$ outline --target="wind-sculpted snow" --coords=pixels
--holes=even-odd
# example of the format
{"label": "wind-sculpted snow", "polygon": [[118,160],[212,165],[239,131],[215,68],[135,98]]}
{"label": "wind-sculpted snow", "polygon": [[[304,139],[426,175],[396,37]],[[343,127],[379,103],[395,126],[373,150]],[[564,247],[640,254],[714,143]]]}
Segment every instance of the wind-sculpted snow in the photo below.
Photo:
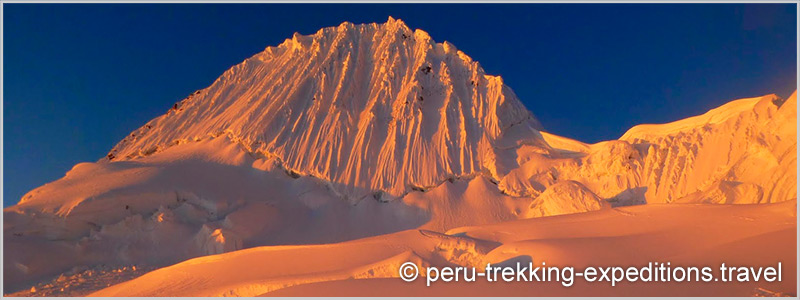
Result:
{"label": "wind-sculpted snow", "polygon": [[648,202],[657,202],[764,203],[782,202],[796,198],[796,92],[786,101],[774,95],[737,100],[710,111],[703,115],[663,125],[642,125],[631,128],[621,139],[632,143],[640,149],[644,149],[641,176],[641,184],[648,187],[646,195]]}
{"label": "wind-sculpted snow", "polygon": [[[17,205],[4,209],[4,284],[10,292],[29,288],[37,282],[57,282],[56,276],[102,266],[161,267],[195,257],[228,252],[257,254],[258,260],[283,270],[319,272],[287,277],[267,269],[240,274],[209,290],[197,289],[197,295],[255,295],[295,285],[346,279],[391,277],[404,260],[474,264],[497,244],[440,234],[459,226],[482,226],[520,219],[555,216],[534,224],[574,220],[582,233],[590,227],[603,229],[607,222],[592,218],[623,213],[619,206],[649,204],[632,210],[645,214],[638,219],[657,232],[671,224],[655,224],[645,213],[652,210],[667,210],[662,203],[758,204],[786,202],[767,206],[766,213],[783,218],[794,211],[796,192],[796,93],[785,100],[773,95],[733,101],[702,115],[666,124],[634,126],[618,140],[587,144],[541,131],[541,126],[499,77],[485,75],[480,65],[448,43],[436,43],[422,30],[411,31],[402,21],[391,19],[385,24],[341,24],[307,36],[297,35],[276,47],[270,47],[227,71],[210,86],[175,104],[165,115],[155,118],[118,143],[103,160],[75,165],[64,177],[28,192]],[[213,277],[230,263],[213,264],[214,257],[197,260],[201,274],[154,272],[147,284]],[[299,267],[300,260],[322,259],[331,252],[349,262],[322,270]],[[713,208],[722,221],[748,229],[748,225],[725,217],[727,211],[763,210],[760,204],[740,208]],[[157,295],[161,291],[121,285],[105,293]],[[695,222],[706,215],[690,211],[702,207],[676,204],[682,212],[668,216],[693,216],[679,222]],[[345,242],[365,237],[374,244],[366,253],[358,242]],[[295,245],[248,252],[245,247]],[[187,289],[170,295],[194,295],[194,286]],[[308,251],[316,257],[295,256],[296,251]],[[173,268],[195,267],[190,260]],[[520,250],[536,243],[521,241]],[[622,220],[614,228],[631,227]],[[603,245],[606,232],[596,235]],[[583,216],[556,216],[592,212]],[[506,236],[504,229],[491,235]],[[250,264],[241,259],[234,266]]]}
{"label": "wind-sculpted snow", "polygon": [[520,147],[517,155],[520,167],[509,172],[500,182],[499,188],[509,195],[536,197],[560,180],[573,180],[579,182],[601,197],[617,205],[678,202],[701,203],[773,203],[796,199],[796,92],[785,101],[774,95],[736,100],[701,115],[670,123],[657,125],[648,124],[633,127],[618,140],[589,145],[543,132],[544,139],[554,149],[547,153]]}
{"label": "wind-sculpted snow", "polygon": [[540,140],[537,121],[499,77],[485,75],[479,64],[447,42],[437,44],[422,30],[411,31],[402,21],[390,18],[387,23],[354,25],[350,23],[322,29],[310,36],[295,35],[277,47],[270,47],[227,71],[209,87],[176,104],[168,113],[149,122],[118,144],[107,156],[113,161],[130,160],[151,154],[175,144],[225,134],[243,144],[249,151],[279,158],[285,167],[303,175],[311,175],[333,182],[336,191],[354,200],[374,193],[387,200],[401,196],[415,187],[432,187],[451,177],[459,177],[483,172],[496,177],[495,148],[511,126],[516,126],[530,141]]}

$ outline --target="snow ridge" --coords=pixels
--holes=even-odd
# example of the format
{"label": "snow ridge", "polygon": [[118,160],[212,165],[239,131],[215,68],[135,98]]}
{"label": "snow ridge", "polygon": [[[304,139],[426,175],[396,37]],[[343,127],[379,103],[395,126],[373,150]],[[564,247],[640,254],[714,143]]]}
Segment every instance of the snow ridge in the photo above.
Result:
{"label": "snow ridge", "polygon": [[539,154],[538,150],[522,153],[525,149],[521,147],[517,156],[526,160],[519,163],[520,167],[510,171],[500,181],[498,187],[507,195],[537,197],[562,180],[572,180],[586,187],[601,198],[618,205],[653,203],[718,203],[731,204],[774,203],[796,199],[796,92],[786,99],[773,95],[731,101],[704,114],[665,124],[646,124],[633,127],[618,140],[589,145],[547,133],[542,133],[550,147],[550,154]]}

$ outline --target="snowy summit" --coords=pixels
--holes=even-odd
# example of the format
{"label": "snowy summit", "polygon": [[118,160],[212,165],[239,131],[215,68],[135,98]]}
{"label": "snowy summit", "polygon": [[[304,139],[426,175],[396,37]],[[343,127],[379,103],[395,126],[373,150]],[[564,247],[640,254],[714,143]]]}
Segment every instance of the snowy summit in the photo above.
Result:
{"label": "snowy summit", "polygon": [[497,148],[503,146],[501,140],[511,132],[524,135],[533,142],[541,139],[536,130],[541,126],[500,77],[487,75],[478,63],[449,43],[436,43],[425,31],[409,29],[403,21],[390,18],[383,24],[354,24],[346,22],[336,27],[324,28],[309,36],[297,34],[276,47],[270,47],[227,71],[209,87],[201,90],[173,106],[168,113],[147,123],[118,144],[107,156],[112,161],[129,160],[153,154],[174,145],[223,135],[256,155],[275,158],[285,168],[301,175],[310,175],[332,182],[336,191],[354,200],[377,193],[384,200],[396,199],[416,187],[425,188],[436,186],[446,179],[484,173],[497,179]]}
{"label": "snowy summit", "polygon": [[[794,258],[796,223],[796,92],[786,99],[772,95],[735,100],[703,114],[666,124],[645,124],[633,127],[619,139],[589,145],[547,132],[499,76],[491,76],[475,61],[448,42],[436,43],[425,31],[409,29],[403,22],[390,17],[386,23],[357,25],[347,22],[306,35],[295,34],[277,47],[270,47],[226,71],[213,84],[172,105],[167,112],[132,132],[97,162],[76,164],[63,178],[29,191],[18,204],[4,209],[4,291],[41,295],[200,296],[254,296],[274,292],[303,296],[321,291],[370,291],[386,283],[390,295],[425,295],[427,291],[410,289],[395,278],[402,262],[472,266],[508,262],[525,257],[588,265],[613,261],[625,266],[647,264],[646,259],[674,258],[697,263],[720,258],[743,265],[756,265],[758,257]],[[792,291],[793,280],[766,286],[756,282],[736,286],[710,283],[697,289],[668,288],[692,296],[699,290],[717,295],[745,295],[757,287]],[[571,290],[580,295],[617,295],[613,289],[597,289],[596,285]],[[490,291],[453,285],[452,295],[493,295]],[[625,286],[625,295],[662,295],[639,285]],[[507,290],[516,295],[534,295],[537,284]],[[145,270],[160,269],[126,282]],[[308,287],[318,283],[331,289]]]}

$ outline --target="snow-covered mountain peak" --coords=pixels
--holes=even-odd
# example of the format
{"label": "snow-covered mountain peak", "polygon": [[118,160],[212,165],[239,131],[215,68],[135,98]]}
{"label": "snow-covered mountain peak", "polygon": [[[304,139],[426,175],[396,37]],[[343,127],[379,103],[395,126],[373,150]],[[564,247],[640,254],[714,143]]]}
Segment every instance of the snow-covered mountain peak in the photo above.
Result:
{"label": "snow-covered mountain peak", "polygon": [[[589,144],[545,132],[499,76],[487,75],[478,63],[448,42],[437,43],[427,33],[390,17],[385,23],[355,24],[347,22],[306,35],[297,33],[230,68],[206,88],[195,92],[124,138],[99,162],[77,164],[62,178],[29,191],[16,205],[3,209],[4,292],[13,295],[63,295],[106,286],[129,275],[117,267],[148,271],[197,257],[252,248],[246,251],[200,258],[149,273],[137,279],[98,292],[95,296],[169,296],[258,295],[308,283],[340,289],[335,283],[348,278],[372,279],[392,277],[400,263],[412,261],[419,266],[443,263],[467,267],[512,261],[522,256],[533,256],[587,266],[586,259],[640,257],[647,253],[669,257],[684,256],[688,249],[704,249],[708,257],[688,257],[694,262],[723,257],[730,245],[755,245],[726,253],[731,257],[752,257],[739,252],[764,254],[764,249],[795,249],[797,127],[796,92],[785,101],[773,95],[736,100],[697,116],[664,124],[644,124],[633,127],[620,139]],[[312,260],[324,268],[310,269],[286,262]],[[199,289],[192,282],[214,283]],[[699,203],[744,205],[704,206]],[[778,259],[795,256],[790,250]],[[748,260],[730,263],[754,265]],[[727,294],[731,286],[718,286]]]}
{"label": "snow-covered mountain peak", "polygon": [[[120,142],[108,155],[109,161],[128,160],[150,155],[173,145],[224,135],[253,154],[276,159],[283,167],[299,174],[311,175],[331,182],[334,190],[348,198],[355,199],[374,194],[397,197],[414,188],[435,186],[450,178],[483,174],[499,179],[504,170],[515,166],[502,166],[496,155],[499,148],[507,149],[520,143],[545,145],[538,131],[540,124],[499,77],[487,75],[478,63],[449,43],[437,43],[423,30],[411,30],[403,21],[390,17],[386,23],[354,24],[346,22],[334,27],[323,28],[311,35],[295,34],[277,47],[270,47],[228,70],[210,86],[177,103],[165,114],[147,123]],[[513,138],[503,138],[512,131]]]}

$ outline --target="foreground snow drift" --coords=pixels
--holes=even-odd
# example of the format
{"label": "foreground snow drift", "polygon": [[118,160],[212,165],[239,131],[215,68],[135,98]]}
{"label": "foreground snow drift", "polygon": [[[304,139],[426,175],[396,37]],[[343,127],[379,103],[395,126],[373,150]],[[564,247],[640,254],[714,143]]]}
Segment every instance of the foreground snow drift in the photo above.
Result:
{"label": "foreground snow drift", "polygon": [[[590,145],[547,133],[498,76],[486,75],[478,63],[449,43],[436,43],[425,31],[409,29],[402,21],[390,19],[384,24],[343,24],[306,36],[297,34],[231,68],[207,88],[195,93],[124,138],[100,162],[76,164],[63,178],[30,191],[14,206],[4,209],[4,292],[13,292],[81,270],[111,269],[134,265],[143,268],[162,267],[196,257],[230,252],[280,258],[279,273],[244,272],[201,291],[205,279],[169,274],[179,287],[193,282],[196,293],[254,295],[301,283],[337,280],[391,276],[398,262],[409,259],[433,263],[473,264],[486,259],[507,259],[489,249],[512,242],[483,236],[478,240],[440,234],[459,227],[586,212],[574,221],[588,232],[603,231],[583,241],[557,227],[553,232],[563,234],[564,242],[603,249],[609,241],[626,243],[624,248],[597,254],[621,253],[623,258],[674,255],[683,250],[659,243],[662,233],[678,247],[748,238],[750,230],[775,231],[782,223],[733,222],[731,218],[783,206],[675,206],[684,214],[662,219],[638,217],[629,224],[619,220],[607,224],[601,220],[629,211],[612,209],[630,205],[662,203],[769,204],[796,200],[796,93],[786,100],[773,95],[733,101],[705,114],[667,124],[635,126],[619,139]],[[722,224],[740,229],[709,228],[693,232],[692,224],[704,221],[699,212],[715,213]],[[303,264],[336,253],[342,260],[319,270]],[[520,240],[515,249],[539,253],[542,240],[538,235],[535,242]],[[650,206],[630,210],[648,214],[666,214],[673,208]],[[574,217],[566,216],[526,222],[538,227]],[[643,234],[626,235],[628,225],[643,229]],[[556,250],[569,245],[547,240],[546,246]],[[164,290],[186,295],[193,292],[168,286]],[[574,259],[589,259],[594,253],[576,252]],[[625,247],[645,247],[638,256]],[[784,243],[754,236],[759,243]],[[284,248],[241,249],[291,244]],[[223,269],[248,264],[242,260]],[[498,229],[491,234],[504,235],[507,231]],[[664,247],[648,249],[650,242]],[[599,239],[621,235],[624,239]]]}
{"label": "foreground snow drift", "polygon": [[[268,295],[383,296],[409,296],[432,295],[457,296],[496,295],[537,296],[546,295],[599,296],[603,295],[652,296],[751,296],[758,288],[795,294],[796,272],[796,201],[777,204],[756,205],[648,205],[452,229],[445,234],[421,230],[412,230],[346,242],[326,245],[261,247],[194,259],[154,271],[136,279],[101,290],[92,296],[256,296],[264,293]],[[656,283],[622,284],[613,288],[607,283],[587,283],[576,280],[574,287],[564,288],[559,283],[517,284],[439,282],[427,288],[423,277],[410,284],[399,279],[397,270],[403,262],[412,261],[419,265],[480,266],[514,260],[546,261],[548,265],[571,266],[641,266],[654,261],[686,266],[717,266],[723,262],[729,265],[766,266],[783,262],[783,282],[760,282],[738,283]]]}
{"label": "foreground snow drift", "polygon": [[428,191],[413,191],[400,201],[385,202],[370,198],[352,204],[333,192],[325,181],[307,176],[299,177],[279,167],[272,159],[254,158],[224,136],[200,142],[174,147],[152,156],[131,162],[87,163],[76,166],[62,179],[31,191],[32,199],[4,210],[5,258],[5,283],[11,290],[30,287],[32,283],[78,268],[90,268],[97,265],[122,266],[132,265],[161,266],[199,256],[228,252],[261,245],[331,243],[415,228],[442,230],[458,226],[493,223],[518,218],[527,214],[532,202],[531,198],[513,198],[501,194],[493,183],[484,177],[448,181]]}

